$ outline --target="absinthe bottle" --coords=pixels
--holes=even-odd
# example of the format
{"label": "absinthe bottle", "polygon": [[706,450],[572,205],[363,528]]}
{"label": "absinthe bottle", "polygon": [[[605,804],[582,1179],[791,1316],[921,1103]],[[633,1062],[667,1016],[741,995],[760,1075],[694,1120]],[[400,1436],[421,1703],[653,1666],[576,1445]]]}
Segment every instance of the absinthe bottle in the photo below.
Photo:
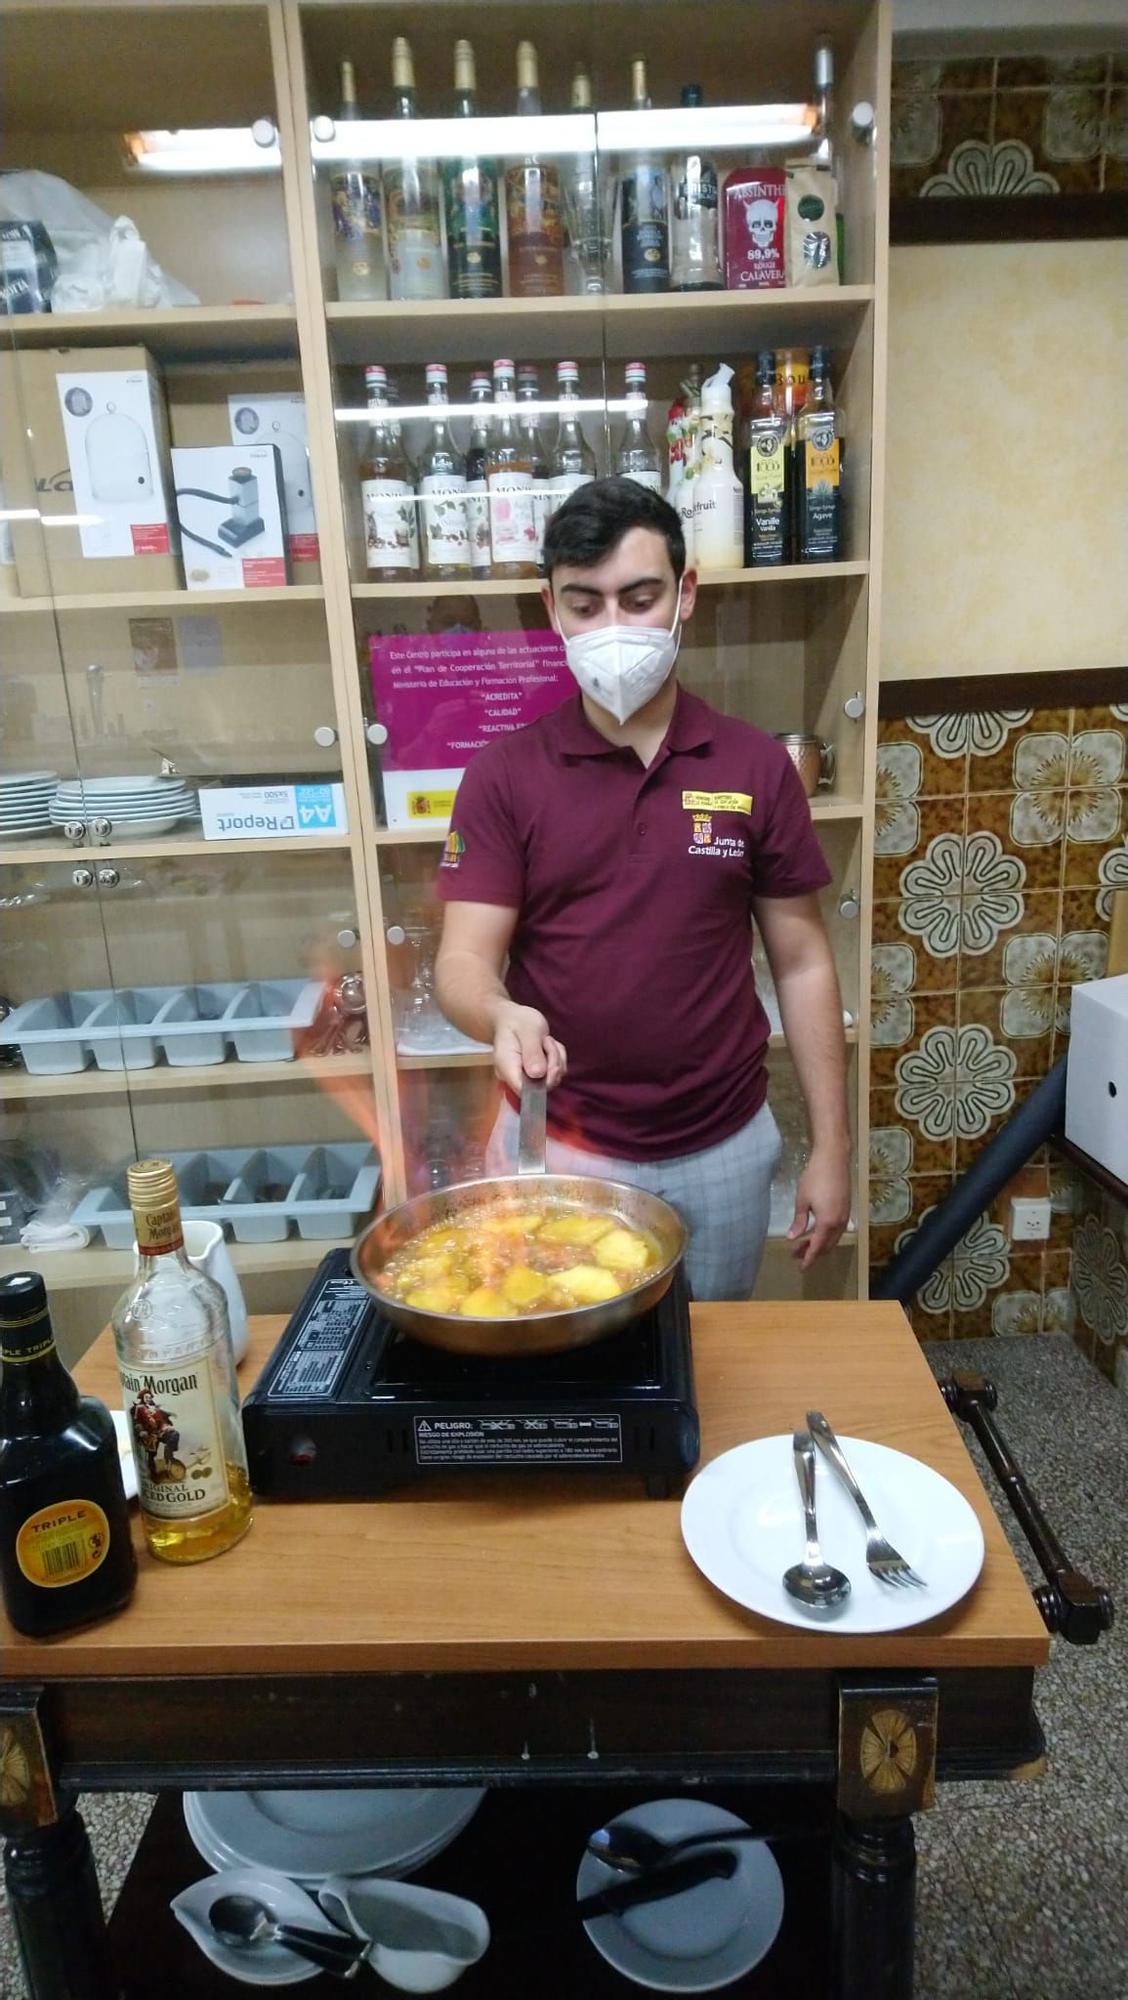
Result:
{"label": "absinthe bottle", "polygon": [[47,1637],[112,1613],[126,1604],[133,1592],[137,1569],[113,1418],[101,1401],[81,1395],[57,1354],[44,1284],[37,1272],[16,1272],[0,1280],[0,1586],[9,1618],[16,1630],[36,1638]]}
{"label": "absinthe bottle", "polygon": [[[505,170],[510,292],[513,296],[526,298],[560,296],[564,291],[563,224],[560,175],[555,162],[542,160],[532,152]],[[517,50],[517,112],[519,116],[540,116],[541,106],[536,48],[530,41],[521,41]]]}
{"label": "absinthe bottle", "polygon": [[782,566],[790,560],[791,531],[787,441],[788,423],[776,389],[776,356],[772,350],[757,353],[755,391],[746,420],[742,473],[745,491],[745,562],[749,567]]}
{"label": "absinthe bottle", "polygon": [[[343,164],[332,173],[330,180],[338,299],[343,300],[372,300],[386,297],[381,187],[378,171],[358,161]],[[337,117],[338,125],[348,125],[360,117],[352,62],[341,62],[341,97]]]}
{"label": "absinthe bottle", "polygon": [[[497,164],[470,154],[443,162],[442,171],[447,237],[450,293],[453,298],[472,299],[500,297],[502,286]],[[477,116],[475,61],[471,43],[463,39],[456,42],[454,53],[455,115],[469,120]]]}
{"label": "absinthe bottle", "polygon": [[493,577],[514,578],[534,577],[537,573],[533,465],[528,446],[516,423],[515,370],[512,360],[498,360],[493,367],[495,418],[491,433],[486,465],[491,547],[491,569]]}
{"label": "absinthe bottle", "polygon": [[[405,131],[403,156],[384,165],[383,182],[390,274],[390,292],[393,299],[412,300],[441,298],[447,295],[441,248],[440,198],[438,169],[435,162],[412,153],[410,132]],[[417,117],[413,57],[409,42],[401,36],[393,41],[392,72],[395,117],[408,123]]]}
{"label": "absinthe bottle", "polygon": [[549,513],[554,512],[571,493],[597,476],[595,455],[582,430],[578,411],[568,407],[579,402],[579,371],[576,361],[562,361],[557,364],[558,399],[560,404],[559,428],[550,463]]}
{"label": "absinthe bottle", "polygon": [[434,408],[429,441],[419,461],[418,489],[421,501],[423,557],[426,576],[438,579],[468,578],[471,568],[464,463],[451,441],[447,419],[447,370],[443,364],[433,363],[426,366],[427,401]]}
{"label": "absinthe bottle", "polygon": [[470,387],[470,402],[474,406],[466,464],[467,519],[471,573],[479,580],[489,578],[491,571],[490,520],[488,499],[487,470],[491,423],[492,387],[490,374],[483,370],[473,372]]}
{"label": "absinthe bottle", "polygon": [[[645,147],[626,160],[621,179],[621,241],[623,288],[625,293],[647,293],[665,291],[670,287],[668,199],[668,176],[662,157]],[[632,60],[632,109],[638,113],[650,110],[645,60],[638,56]]]}
{"label": "absinthe bottle", "polygon": [[251,1526],[252,1504],[226,1301],[222,1288],[190,1263],[185,1252],[175,1175],[168,1161],[146,1160],[130,1166],[127,1177],[137,1245],[136,1277],[113,1310],[112,1320],[122,1392],[131,1433],[144,1532],[151,1554],[175,1564],[189,1564],[220,1554],[238,1542]]}
{"label": "absinthe bottle", "polygon": [[420,569],[416,506],[411,470],[390,410],[386,369],[375,363],[365,369],[367,401],[371,419],[368,444],[359,467],[364,526],[366,564],[369,576],[377,580],[396,581],[419,577]]}

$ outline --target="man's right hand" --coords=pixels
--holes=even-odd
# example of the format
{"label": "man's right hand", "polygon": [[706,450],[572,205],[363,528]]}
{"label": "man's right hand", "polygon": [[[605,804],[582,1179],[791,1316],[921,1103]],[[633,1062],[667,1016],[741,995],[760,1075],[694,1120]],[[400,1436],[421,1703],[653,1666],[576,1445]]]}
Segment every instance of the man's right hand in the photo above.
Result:
{"label": "man's right hand", "polygon": [[524,1077],[544,1078],[550,1090],[562,1080],[567,1066],[566,1049],[550,1033],[546,1018],[537,1010],[507,1001],[498,1005],[495,1018],[493,1039],[495,1072],[501,1081],[519,1098]]}

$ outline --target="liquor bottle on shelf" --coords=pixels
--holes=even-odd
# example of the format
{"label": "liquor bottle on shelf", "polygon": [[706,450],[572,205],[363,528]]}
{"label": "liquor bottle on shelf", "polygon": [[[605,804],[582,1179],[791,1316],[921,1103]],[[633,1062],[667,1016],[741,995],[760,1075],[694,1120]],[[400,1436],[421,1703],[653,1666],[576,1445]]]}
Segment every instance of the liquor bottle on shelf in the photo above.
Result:
{"label": "liquor bottle on shelf", "polygon": [[[510,290],[513,296],[526,298],[559,296],[564,293],[563,227],[560,174],[556,164],[531,153],[507,167],[505,176]],[[521,41],[517,50],[517,115],[540,116],[541,108],[536,48],[530,41]]]}
{"label": "liquor bottle on shelf", "polygon": [[419,577],[420,567],[413,475],[389,406],[387,373],[381,365],[370,365],[364,372],[371,421],[367,448],[359,466],[364,523],[367,574],[374,580],[395,582]]}
{"label": "liquor bottle on shelf", "polygon": [[[498,172],[496,162],[471,155],[445,161],[442,167],[450,296],[461,300],[501,297],[502,279],[498,193]],[[455,116],[473,120],[477,115],[475,60],[471,42],[462,38],[455,43],[454,62]]]}
{"label": "liquor bottle on shelf", "polygon": [[756,386],[747,413],[743,441],[744,519],[744,560],[749,567],[779,566],[789,562],[791,539],[790,498],[787,471],[787,420],[776,391],[776,358],[774,352],[763,349],[756,357]]}
{"label": "liquor bottle on shelf", "polygon": [[579,369],[575,361],[559,361],[556,372],[560,405],[559,428],[551,458],[549,512],[554,511],[569,494],[598,475],[596,458],[583,433],[578,414],[569,410],[568,405],[578,402]]}
{"label": "liquor bottle on shelf", "polygon": [[743,516],[742,489],[734,464],[733,435],[734,415],[731,385],[734,371],[722,363],[702,385],[699,445],[699,468],[695,481],[694,514],[695,557],[698,568],[704,571],[739,568],[743,560]]}
{"label": "liquor bottle on shelf", "polygon": [[[672,170],[671,281],[674,290],[693,291],[723,288],[719,249],[718,177],[715,161],[696,150],[689,150],[674,162]],[[703,92],[700,84],[688,84],[681,89],[682,108],[698,109],[703,106]]]}
{"label": "liquor bottle on shelf", "polygon": [[165,1160],[144,1160],[129,1167],[127,1179],[137,1246],[136,1276],[113,1310],[112,1321],[125,1406],[130,1419],[143,1528],[151,1554],[184,1565],[221,1554],[241,1539],[252,1523],[252,1504],[226,1300],[221,1287],[190,1263],[185,1251],[174,1168]]}
{"label": "liquor bottle on shelf", "polygon": [[[538,570],[542,569],[544,532],[549,511],[549,457],[543,438],[537,410],[526,407],[519,416],[519,430],[527,450],[533,474],[534,521],[536,534],[535,551]],[[539,376],[536,366],[524,364],[517,371],[518,405],[530,406],[539,403]]]}
{"label": "liquor bottle on shelf", "polygon": [[[400,300],[437,299],[447,295],[441,245],[439,174],[436,162],[406,152],[402,158],[384,163],[383,180],[391,297]],[[395,118],[409,122],[417,117],[413,55],[409,42],[402,36],[393,41],[392,70]]]}
{"label": "liquor bottle on shelf", "polygon": [[466,459],[467,517],[471,573],[478,581],[491,575],[490,525],[487,480],[487,465],[491,424],[492,384],[490,374],[485,370],[472,373],[469,399],[476,409],[471,421],[470,439]]}
{"label": "liquor bottle on shelf", "polygon": [[698,362],[691,362],[669,413],[667,426],[668,470],[667,497],[677,513],[682,526],[687,567],[695,563],[695,516],[696,480],[699,469],[699,441],[701,418],[701,371]]}
{"label": "liquor bottle on shelf", "polygon": [[35,1272],[16,1272],[0,1280],[0,1586],[10,1622],[19,1632],[41,1639],[111,1614],[130,1601],[137,1571],[114,1422],[103,1403],[81,1394],[57,1354],[43,1279]]}
{"label": "liquor bottle on shelf", "polygon": [[494,416],[486,462],[491,551],[491,572],[494,577],[517,579],[537,576],[536,531],[532,461],[526,440],[519,431],[516,420],[515,371],[512,360],[498,360],[493,363]]}
{"label": "liquor bottle on shelf", "polygon": [[[330,185],[334,232],[334,252],[338,299],[345,301],[384,299],[388,293],[384,257],[382,194],[378,168],[348,161],[331,174]],[[337,118],[338,126],[354,122],[360,117],[353,63],[341,62],[341,95]]]}
{"label": "liquor bottle on shelf", "polygon": [[659,494],[662,489],[661,465],[659,452],[650,435],[647,422],[646,370],[644,362],[631,362],[626,365],[625,376],[627,411],[623,435],[617,452],[616,469],[621,476],[628,476]]}
{"label": "liquor bottle on shelf", "polygon": [[806,398],[797,421],[795,535],[798,562],[832,562],[841,556],[841,438],[826,347],[814,346],[810,353],[810,372]]}
{"label": "liquor bottle on shelf", "polygon": [[[562,200],[568,239],[568,251],[578,291],[585,295],[599,295],[607,291],[611,259],[612,217],[614,205],[614,181],[607,164],[601,164],[596,151],[579,151],[562,162]],[[590,77],[583,65],[577,65],[572,83],[571,108],[576,114],[591,117],[593,103]]]}
{"label": "liquor bottle on shelf", "polygon": [[814,56],[815,101],[821,135],[814,159],[815,165],[829,170],[834,197],[836,228],[837,274],[839,283],[845,283],[844,246],[844,218],[842,202],[842,189],[837,171],[837,163],[832,134],[834,107],[834,58],[832,43],[823,36],[816,44]]}
{"label": "liquor bottle on shelf", "polygon": [[[662,156],[648,149],[641,149],[624,160],[621,181],[621,239],[623,288],[626,293],[649,293],[666,291],[670,288],[668,199],[668,176]],[[639,111],[650,109],[645,60],[638,56],[632,60],[632,109]]]}
{"label": "liquor bottle on shelf", "polygon": [[451,440],[447,416],[447,370],[444,364],[430,363],[425,370],[428,403],[434,409],[429,440],[419,460],[418,492],[421,498],[423,567],[426,577],[438,579],[469,578],[471,566],[464,463]]}

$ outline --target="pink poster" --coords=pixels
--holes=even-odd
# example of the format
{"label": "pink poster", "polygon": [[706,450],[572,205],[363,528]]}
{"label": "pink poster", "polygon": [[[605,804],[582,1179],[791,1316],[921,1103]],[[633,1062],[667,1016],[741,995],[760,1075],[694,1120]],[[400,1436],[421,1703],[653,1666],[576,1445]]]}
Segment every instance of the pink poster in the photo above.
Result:
{"label": "pink poster", "polygon": [[561,703],[575,689],[559,638],[552,631],[515,631],[421,634],[370,638],[370,662],[377,717],[388,733],[381,758],[385,772],[426,772],[462,770],[472,754],[493,738],[529,723]]}

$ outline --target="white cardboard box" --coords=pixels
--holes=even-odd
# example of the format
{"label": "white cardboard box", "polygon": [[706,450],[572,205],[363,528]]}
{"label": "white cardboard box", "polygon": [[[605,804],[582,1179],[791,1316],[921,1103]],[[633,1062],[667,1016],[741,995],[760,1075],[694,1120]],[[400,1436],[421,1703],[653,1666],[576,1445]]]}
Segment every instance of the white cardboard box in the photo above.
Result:
{"label": "white cardboard box", "polygon": [[305,399],[300,393],[268,392],[228,396],[228,415],[232,443],[273,443],[280,452],[290,560],[294,564],[316,564],[320,559],[309,456]]}
{"label": "white cardboard box", "polygon": [[231,446],[173,446],[172,469],[187,590],[283,587],[290,579],[280,453],[273,444],[240,444]]}
{"label": "white cardboard box", "polygon": [[1128,974],[1076,985],[1072,991],[1070,1044],[1067,1068],[1065,1128],[1066,1138],[1124,1182],[1128,1182]]}
{"label": "white cardboard box", "polygon": [[147,368],[106,371],[78,366],[77,354],[70,368],[59,372],[55,379],[82,556],[86,559],[116,559],[170,552],[169,513],[164,481],[164,438],[158,435],[155,379]]}
{"label": "white cardboard box", "polygon": [[208,840],[266,839],[346,833],[349,827],[342,784],[312,782],[304,784],[213,788],[201,787],[199,798],[204,838]]}

